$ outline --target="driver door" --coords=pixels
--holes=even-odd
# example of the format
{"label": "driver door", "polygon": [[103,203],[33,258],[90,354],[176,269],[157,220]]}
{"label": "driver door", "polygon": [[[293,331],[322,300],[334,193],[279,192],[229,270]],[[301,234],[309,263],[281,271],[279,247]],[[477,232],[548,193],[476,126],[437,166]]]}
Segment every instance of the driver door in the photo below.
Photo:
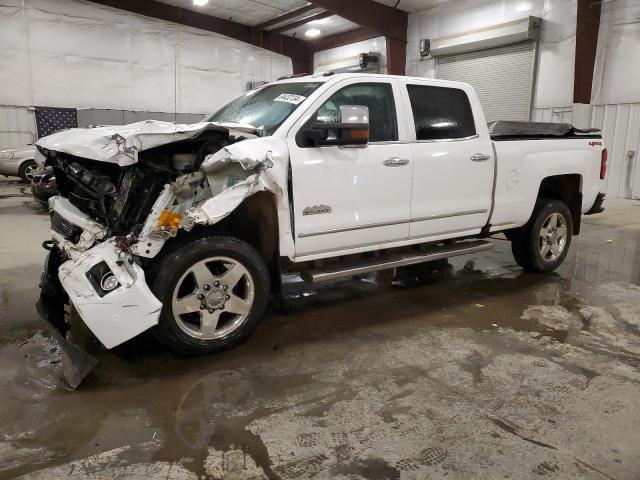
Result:
{"label": "driver door", "polygon": [[[406,240],[409,232],[412,170],[411,147],[406,141],[407,131],[403,120],[401,98],[397,81],[393,79],[373,78],[364,82],[360,79],[351,79],[337,83],[311,106],[309,112],[289,132],[288,141],[291,160],[296,257],[319,258],[340,252],[345,254],[379,248],[380,244],[391,243]],[[329,146],[306,147],[296,139],[296,134],[313,122],[336,123],[341,105],[361,105],[369,107],[370,143],[363,147]]]}

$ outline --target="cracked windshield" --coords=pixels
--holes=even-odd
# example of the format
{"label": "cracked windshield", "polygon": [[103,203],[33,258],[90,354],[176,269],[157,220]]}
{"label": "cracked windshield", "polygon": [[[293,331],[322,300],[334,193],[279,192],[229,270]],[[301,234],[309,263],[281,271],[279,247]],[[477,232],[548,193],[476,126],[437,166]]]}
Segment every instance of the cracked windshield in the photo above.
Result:
{"label": "cracked windshield", "polygon": [[261,136],[270,136],[306,98],[322,84],[318,82],[294,82],[267,86],[250,91],[231,102],[205,119],[205,121],[225,123],[236,123],[247,124],[257,129],[257,134]]}

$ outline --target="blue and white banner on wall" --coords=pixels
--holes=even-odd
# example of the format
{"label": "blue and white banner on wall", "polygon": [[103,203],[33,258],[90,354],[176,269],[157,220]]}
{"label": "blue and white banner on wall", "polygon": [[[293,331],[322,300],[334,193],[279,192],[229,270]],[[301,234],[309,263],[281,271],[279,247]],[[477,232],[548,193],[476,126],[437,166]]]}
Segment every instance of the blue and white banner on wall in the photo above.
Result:
{"label": "blue and white banner on wall", "polygon": [[76,109],[70,108],[36,107],[36,120],[38,139],[47,136],[60,130],[77,127],[77,114]]}

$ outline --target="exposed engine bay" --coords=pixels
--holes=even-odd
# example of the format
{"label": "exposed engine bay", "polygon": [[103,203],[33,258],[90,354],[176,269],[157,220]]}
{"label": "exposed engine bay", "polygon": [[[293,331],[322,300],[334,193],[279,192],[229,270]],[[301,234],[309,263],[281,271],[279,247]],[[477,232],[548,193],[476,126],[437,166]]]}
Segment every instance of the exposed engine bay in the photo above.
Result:
{"label": "exposed engine bay", "polygon": [[[42,315],[63,336],[57,339],[64,343],[64,323],[61,304],[67,301],[105,347],[112,348],[157,324],[162,306],[145,281],[145,270],[170,238],[176,237],[180,230],[190,231],[197,225],[213,225],[232,213],[246,198],[258,192],[267,190],[282,197],[287,176],[285,162],[274,163],[273,158],[279,156],[277,144],[270,138],[259,138],[244,126],[231,126],[209,123],[178,125],[165,122],[148,121],[120,127],[101,127],[63,131],[40,140],[37,146],[46,166],[53,167],[60,194],[49,199],[52,240],[44,244],[50,252],[46,271],[41,282],[42,292],[38,308]],[[66,375],[69,384],[79,384],[93,360],[80,356],[80,369]],[[72,346],[62,345],[68,357],[79,356]]]}
{"label": "exposed engine bay", "polygon": [[136,164],[124,167],[114,164],[75,157],[64,153],[50,152],[47,164],[52,166],[59,184],[59,192],[75,206],[109,229],[113,235],[123,235],[139,233],[156,200],[165,186],[174,182],[183,175],[198,171],[207,155],[213,154],[225,146],[239,140],[219,132],[210,132],[202,137],[153,148],[140,153]]}

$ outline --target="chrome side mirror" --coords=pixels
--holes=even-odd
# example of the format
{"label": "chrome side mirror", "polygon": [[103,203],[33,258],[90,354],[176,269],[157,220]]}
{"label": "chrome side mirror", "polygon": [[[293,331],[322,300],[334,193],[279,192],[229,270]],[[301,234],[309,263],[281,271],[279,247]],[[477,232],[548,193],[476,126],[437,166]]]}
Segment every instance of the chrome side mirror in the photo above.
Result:
{"label": "chrome side mirror", "polygon": [[337,123],[330,123],[316,122],[301,130],[298,143],[301,146],[309,147],[314,146],[328,146],[332,145],[343,146],[367,146],[369,139],[369,110],[367,106],[351,105],[343,105],[339,107],[339,117]]}
{"label": "chrome side mirror", "polygon": [[369,110],[367,106],[353,105],[343,105],[339,107],[340,109],[340,122],[339,135],[340,145],[348,146],[349,145],[366,145],[369,140]]}

